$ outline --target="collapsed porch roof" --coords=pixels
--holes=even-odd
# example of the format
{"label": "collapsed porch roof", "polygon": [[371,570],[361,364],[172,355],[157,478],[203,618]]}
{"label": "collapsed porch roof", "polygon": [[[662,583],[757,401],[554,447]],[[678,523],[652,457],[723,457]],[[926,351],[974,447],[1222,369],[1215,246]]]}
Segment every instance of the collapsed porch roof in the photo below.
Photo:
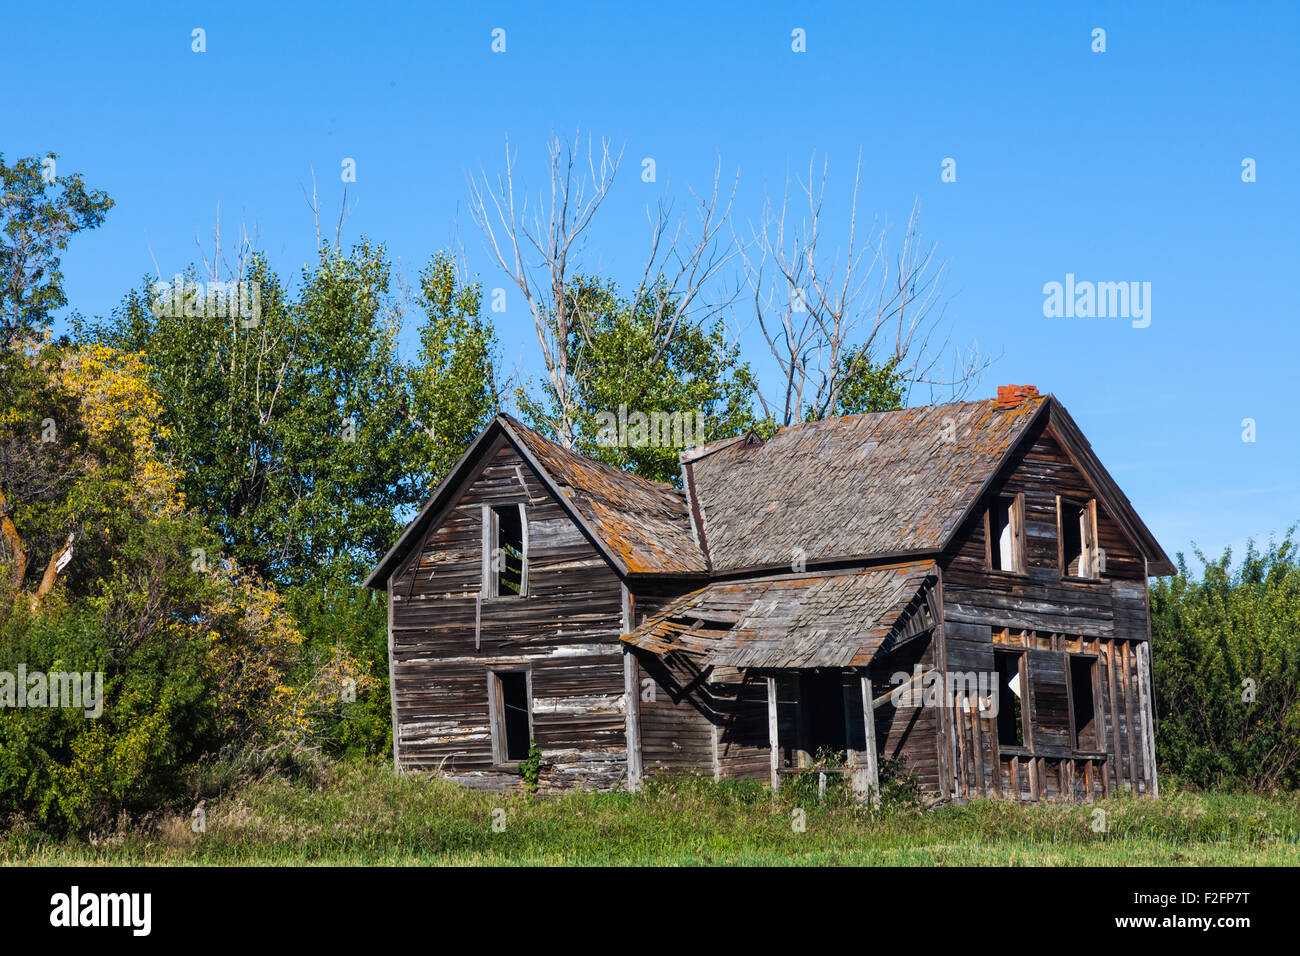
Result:
{"label": "collapsed porch roof", "polygon": [[934,625],[933,586],[938,574],[933,560],[832,574],[775,578],[711,584],[681,598],[621,639],[634,646],[658,655],[682,653],[697,657],[701,664],[753,668],[806,668],[863,666],[899,642]]}

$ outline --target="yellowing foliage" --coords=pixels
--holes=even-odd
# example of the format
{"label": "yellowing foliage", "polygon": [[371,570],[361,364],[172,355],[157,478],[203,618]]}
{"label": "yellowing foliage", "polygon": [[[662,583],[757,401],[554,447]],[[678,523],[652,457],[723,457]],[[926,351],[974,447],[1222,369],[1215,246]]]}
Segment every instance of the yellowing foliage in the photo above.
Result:
{"label": "yellowing foliage", "polygon": [[[317,720],[375,685],[353,656],[338,647],[327,653],[310,653],[280,595],[252,572],[225,558],[192,565],[190,548],[199,543],[210,554],[219,549],[199,517],[188,511],[179,487],[183,474],[165,455],[168,433],[161,398],[151,385],[147,356],[94,345],[63,351],[57,363],[38,358],[39,347],[28,353],[77,411],[77,422],[57,422],[60,442],[75,434],[77,468],[55,509],[58,534],[75,531],[81,564],[70,564],[66,573],[85,595],[86,607],[94,609],[119,655],[158,639],[180,646],[196,641],[206,653],[221,737],[265,750],[311,748]],[[74,763],[62,769],[93,790],[95,780],[131,779],[166,740],[166,700],[149,701],[158,722],[139,722],[126,734],[107,734],[103,727],[89,726],[73,748]],[[53,600],[44,614],[56,615],[67,603]],[[91,763],[104,772],[89,773]],[[109,794],[88,794],[92,801]]]}
{"label": "yellowing foliage", "polygon": [[80,400],[81,424],[94,444],[104,447],[120,447],[130,455],[134,493],[132,502],[142,509],[156,514],[177,515],[184,509],[184,498],[177,489],[182,475],[161,455],[160,446],[170,435],[162,420],[164,408],[160,398],[149,385],[147,358],[141,353],[122,353],[101,345],[88,345],[65,355],[61,369],[61,386]]}
{"label": "yellowing foliage", "polygon": [[[303,661],[303,638],[286,612],[281,596],[230,561],[212,572],[219,585],[219,600],[209,608],[210,655],[217,675],[218,707],[227,733],[254,732],[267,749],[285,747],[296,751],[310,746],[314,721],[323,714],[338,707],[349,691],[358,695],[373,688],[374,680],[364,673],[354,658],[336,646],[326,659]],[[298,672],[299,680],[290,682],[290,672]]]}

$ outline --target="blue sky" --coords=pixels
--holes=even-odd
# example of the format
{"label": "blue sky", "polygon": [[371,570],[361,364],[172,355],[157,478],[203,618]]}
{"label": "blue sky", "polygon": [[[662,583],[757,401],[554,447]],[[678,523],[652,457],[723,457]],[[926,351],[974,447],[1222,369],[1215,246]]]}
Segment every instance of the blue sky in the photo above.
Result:
{"label": "blue sky", "polygon": [[[256,225],[262,246],[282,272],[294,272],[313,254],[314,230],[303,192],[315,167],[325,209],[337,214],[344,156],[358,164],[345,240],[381,239],[412,276],[431,253],[461,239],[486,287],[501,286],[467,212],[466,174],[500,169],[507,134],[529,185],[542,185],[547,137],[581,128],[625,148],[625,166],[593,233],[588,261],[616,279],[636,274],[646,239],[644,208],[670,182],[674,192],[707,186],[716,162],[740,174],[739,219],[756,218],[763,198],[816,153],[830,158],[831,203],[842,212],[859,149],[864,160],[861,209],[899,227],[919,200],[922,231],[948,263],[952,335],[1000,356],[975,393],[991,395],[998,383],[1031,383],[1062,398],[1107,466],[1171,555],[1195,543],[1210,553],[1282,532],[1300,517],[1300,431],[1294,401],[1299,333],[1293,316],[1300,186],[1297,179],[1300,6],[1290,3],[1005,4],[985,5],[752,4],[404,4],[319,2],[311,4],[25,4],[5,14],[6,92],[0,99],[0,148],[8,159],[57,150],[61,172],[78,171],[118,202],[104,226],[75,240],[63,263],[72,308],[103,315],[157,262],[167,276],[196,258],[195,233],[208,237],[219,206],[228,233],[241,219]],[[1071,273],[1080,280],[1151,282],[1151,325],[1135,329],[1126,318],[1045,318],[1043,285]],[[506,361],[537,370],[536,342],[521,301],[512,297],[500,329]],[[743,346],[757,358],[763,343],[745,313]],[[659,183],[640,182],[640,159],[655,158]],[[940,182],[941,162],[956,159],[957,182]],[[490,51],[492,29],[506,30],[506,53]],[[191,30],[205,29],[207,52],[191,52]],[[791,51],[792,29],[806,30],[807,52]],[[1256,160],[1257,182],[1241,182],[1244,158]],[[1242,419],[1255,419],[1257,441],[1242,442]],[[1096,27],[1106,29],[1106,53],[1091,51]]]}

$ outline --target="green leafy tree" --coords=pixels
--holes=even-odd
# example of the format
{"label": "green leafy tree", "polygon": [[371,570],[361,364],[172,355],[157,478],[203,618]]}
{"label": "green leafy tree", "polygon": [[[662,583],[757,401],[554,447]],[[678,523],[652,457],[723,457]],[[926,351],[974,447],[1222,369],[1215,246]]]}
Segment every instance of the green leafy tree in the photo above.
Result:
{"label": "green leafy tree", "polygon": [[[338,714],[324,714],[330,752],[383,754],[391,747],[387,693],[386,613],[381,599],[357,584],[397,535],[397,516],[415,505],[461,453],[494,410],[493,329],[479,314],[480,288],[456,284],[453,260],[436,255],[422,275],[420,301],[426,314],[418,360],[408,369],[397,356],[398,310],[388,295],[389,267],[383,248],[362,243],[346,255],[326,247],[315,267],[303,271],[300,291],[292,295],[262,256],[253,256],[242,279],[259,289],[257,321],[197,302],[177,310],[149,286],[131,293],[109,322],[77,324],[80,339],[148,353],[151,381],[161,396],[169,432],[164,445],[180,472],[185,500],[224,544],[224,552],[278,583],[312,654],[326,657],[337,644],[356,658],[379,690],[346,703]],[[182,283],[198,283],[192,269]]]}
{"label": "green leafy tree", "polygon": [[[166,447],[183,474],[181,483],[187,501],[201,513],[238,561],[277,582],[292,585],[311,580],[358,580],[396,535],[395,512],[417,501],[423,482],[413,467],[419,432],[409,417],[406,375],[396,353],[397,319],[389,297],[389,265],[384,249],[363,242],[346,254],[325,247],[316,266],[303,269],[300,291],[292,297],[262,256],[254,256],[243,279],[260,291],[257,317],[225,314],[209,300],[184,309],[170,308],[150,290],[133,291],[106,324],[78,323],[78,338],[149,355],[153,384],[164,399],[170,434]],[[192,269],[184,282],[196,282]]]}
{"label": "green leafy tree", "polygon": [[[0,715],[0,812],[30,812],[51,825],[81,828],[103,822],[121,810],[149,808],[178,793],[180,781],[198,761],[223,749],[284,754],[319,748],[330,717],[339,719],[345,686],[359,698],[373,691],[374,681],[339,645],[313,647],[296,627],[278,594],[222,556],[222,545],[183,502],[178,472],[162,448],[168,436],[160,397],[150,386],[144,357],[95,345],[77,349],[48,347],[24,354],[32,373],[25,391],[6,394],[0,417],[0,444],[11,450],[27,442],[32,460],[46,458],[60,478],[26,495],[0,477],[7,501],[4,554],[0,554],[0,672],[100,672],[102,697],[79,710],[16,707],[6,696]],[[60,416],[53,430],[34,429],[23,416],[52,409]],[[38,558],[44,574],[13,573],[24,553]],[[0,681],[0,696],[18,692],[12,682]]]}
{"label": "green leafy tree", "polygon": [[4,579],[17,591],[41,581],[42,571],[66,540],[69,530],[59,504],[86,469],[85,440],[73,395],[56,387],[61,361],[60,350],[44,341],[0,351],[0,465],[0,564],[5,568]]}
{"label": "green leafy tree", "polygon": [[[392,757],[392,739],[387,650],[387,607],[385,598],[373,590],[345,583],[329,583],[323,586],[302,585],[285,590],[285,606],[304,638],[306,663],[328,658],[337,646],[346,649],[354,658],[368,690],[345,694],[339,705],[317,713],[318,735],[324,751],[333,756],[353,756]],[[300,667],[298,677],[305,678],[308,674]]]}
{"label": "green leafy tree", "polygon": [[444,253],[434,255],[421,275],[418,302],[427,317],[419,330],[421,346],[416,363],[410,370],[412,415],[422,431],[422,461],[410,461],[411,468],[422,467],[429,489],[444,477],[499,407],[496,371],[497,341],[494,326],[481,313],[482,292],[480,283],[462,283],[457,279],[455,259]]}
{"label": "green leafy tree", "polygon": [[821,409],[812,404],[805,405],[805,420],[810,422],[826,417],[898,410],[904,407],[907,383],[899,369],[899,360],[895,357],[879,363],[873,361],[869,347],[860,346],[848,350],[841,358],[836,379],[839,384],[835,391],[833,404]]}
{"label": "green leafy tree", "polygon": [[[652,480],[673,483],[680,482],[679,453],[701,436],[706,441],[738,435],[757,425],[752,412],[753,379],[735,344],[728,344],[720,323],[706,328],[682,320],[666,346],[655,328],[664,321],[661,301],[653,294],[622,298],[614,282],[587,277],[571,282],[569,314],[580,318],[567,339],[567,365],[574,377],[569,389],[576,451]],[[556,436],[561,418],[556,393],[547,379],[536,394],[517,392],[518,405],[531,425],[546,434]],[[655,416],[672,427],[655,429]]]}
{"label": "green leafy tree", "polygon": [[16,342],[49,328],[54,312],[67,304],[61,268],[61,254],[75,233],[100,226],[114,202],[105,192],[87,189],[80,174],[57,176],[57,154],[51,153],[44,158],[26,157],[9,166],[0,153],[0,350],[7,350]]}
{"label": "green leafy tree", "polygon": [[1153,676],[1157,707],[1157,751],[1161,768],[1202,787],[1233,785],[1265,791],[1300,786],[1300,564],[1293,530],[1261,552],[1251,542],[1239,566],[1232,567],[1230,550],[1212,561],[1198,551],[1199,575],[1193,575],[1180,553],[1176,575],[1159,580],[1151,590]]}

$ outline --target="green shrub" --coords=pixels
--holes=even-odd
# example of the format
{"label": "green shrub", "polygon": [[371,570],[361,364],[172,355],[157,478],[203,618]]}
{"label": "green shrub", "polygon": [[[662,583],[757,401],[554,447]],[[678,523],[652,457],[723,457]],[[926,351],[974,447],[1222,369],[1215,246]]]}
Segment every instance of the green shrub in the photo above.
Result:
{"label": "green shrub", "polygon": [[1157,753],[1161,771],[1170,771],[1197,787],[1230,786],[1262,791],[1300,786],[1300,574],[1293,528],[1280,543],[1274,542],[1262,553],[1250,543],[1240,566],[1233,570],[1230,550],[1214,561],[1197,552],[1202,568],[1197,580],[1179,554],[1177,575],[1158,581],[1151,591],[1153,671],[1157,716]]}
{"label": "green shrub", "polygon": [[[839,806],[852,802],[853,796],[850,773],[845,772],[846,762],[842,755],[828,748],[820,748],[814,755],[810,766],[783,777],[780,790],[783,799],[795,806],[808,807],[823,804],[830,806]],[[825,777],[824,792],[821,778],[824,773]]]}
{"label": "green shrub", "polygon": [[880,802],[881,808],[891,810],[919,809],[923,804],[918,776],[908,768],[903,760],[895,758],[882,758],[879,760]]}
{"label": "green shrub", "polygon": [[361,667],[374,684],[368,691],[358,693],[355,702],[344,703],[338,712],[320,715],[320,732],[326,754],[337,757],[363,756],[392,757],[392,737],[387,648],[387,607],[384,599],[374,590],[347,584],[333,586],[307,585],[289,589],[285,595],[286,605],[304,637],[309,656],[327,654],[335,646],[341,646]]}
{"label": "green shrub", "polygon": [[0,708],[0,810],[8,814],[28,814],[51,829],[82,831],[105,824],[120,812],[152,810],[176,793],[192,760],[213,742],[214,712],[202,647],[166,639],[162,633],[123,656],[96,619],[52,602],[33,616],[19,599],[0,613],[0,671],[15,675],[19,672],[102,672],[102,714],[88,717],[85,709],[8,707]]}

